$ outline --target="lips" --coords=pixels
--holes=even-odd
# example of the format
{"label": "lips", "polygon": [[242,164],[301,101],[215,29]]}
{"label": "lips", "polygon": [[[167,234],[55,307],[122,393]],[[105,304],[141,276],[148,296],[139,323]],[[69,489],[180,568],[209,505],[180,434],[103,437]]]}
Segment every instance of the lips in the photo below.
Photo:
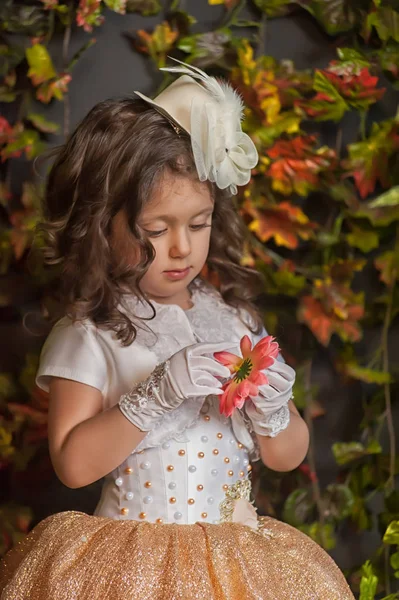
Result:
{"label": "lips", "polygon": [[184,269],[176,269],[164,271],[164,275],[169,279],[174,280],[178,280],[183,279],[189,274],[191,267],[188,267]]}

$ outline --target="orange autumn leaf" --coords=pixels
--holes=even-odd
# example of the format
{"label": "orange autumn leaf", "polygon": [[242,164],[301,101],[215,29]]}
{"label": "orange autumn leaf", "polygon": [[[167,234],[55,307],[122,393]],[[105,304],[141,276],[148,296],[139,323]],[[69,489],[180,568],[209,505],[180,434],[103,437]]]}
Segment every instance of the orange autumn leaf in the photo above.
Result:
{"label": "orange autumn leaf", "polygon": [[152,33],[147,32],[144,30],[138,30],[137,35],[138,39],[135,45],[137,50],[142,53],[149,54],[158,66],[165,66],[166,57],[168,53],[173,47],[179,35],[178,31],[172,28],[168,22],[166,21],[156,26]]}
{"label": "orange autumn leaf", "polygon": [[272,180],[272,188],[285,195],[290,195],[295,192],[305,197],[310,191],[319,187],[322,174],[332,170],[336,164],[336,155],[334,150],[328,147],[316,148],[316,138],[312,136],[298,136],[290,140],[278,140],[271,148],[266,151],[267,157],[272,161],[266,173]]}
{"label": "orange autumn leaf", "polygon": [[37,90],[36,95],[37,99],[41,102],[47,104],[54,98],[58,100],[62,100],[64,95],[68,90],[68,85],[73,77],[68,73],[63,73],[58,76],[54,79],[50,81],[46,82],[39,86]]}
{"label": "orange autumn leaf", "polygon": [[326,307],[322,301],[311,296],[304,296],[301,301],[298,311],[298,318],[300,322],[306,323],[319,342],[325,346],[329,344],[332,334],[336,333],[345,341],[358,341],[362,335],[361,329],[358,322],[364,315],[364,309],[362,305],[356,304],[347,306],[345,311],[340,315],[335,311]]}
{"label": "orange autumn leaf", "polygon": [[379,273],[380,280],[387,286],[391,286],[396,279],[399,278],[399,256],[397,251],[388,251],[378,256],[375,260],[374,264]]}
{"label": "orange autumn leaf", "polygon": [[254,207],[248,199],[243,206],[243,211],[253,219],[249,224],[249,229],[255,232],[258,238],[263,242],[273,239],[277,245],[294,249],[298,247],[298,239],[309,240],[312,236],[317,224],[310,222],[308,218],[299,207],[294,206],[290,202],[286,201],[274,206],[267,206],[261,210]]}
{"label": "orange autumn leaf", "polygon": [[328,345],[334,330],[333,323],[331,317],[327,315],[320,301],[310,296],[306,296],[301,299],[301,305],[298,312],[298,317],[300,322],[305,322],[309,327],[317,339],[324,345]]}

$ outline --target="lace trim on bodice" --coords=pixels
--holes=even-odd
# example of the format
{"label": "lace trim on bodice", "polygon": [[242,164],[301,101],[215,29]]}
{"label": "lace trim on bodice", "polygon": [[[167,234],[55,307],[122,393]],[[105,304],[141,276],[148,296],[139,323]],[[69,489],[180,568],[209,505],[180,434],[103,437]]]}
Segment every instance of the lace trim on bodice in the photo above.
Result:
{"label": "lace trim on bodice", "polygon": [[[237,350],[241,338],[248,330],[240,319],[237,310],[225,304],[219,293],[204,282],[194,281],[189,288],[192,294],[193,307],[186,311],[175,305],[164,305],[153,302],[157,315],[151,320],[146,322],[145,328],[139,328],[136,341],[145,346],[155,353],[159,361],[164,361],[185,346],[198,342],[215,342],[223,341],[237,343]],[[176,409],[162,417],[137,447],[135,451],[157,446],[171,439],[179,441],[189,441],[185,430],[195,426],[199,419],[202,404],[199,398],[186,400]],[[243,418],[237,415],[232,427],[236,436],[247,448],[253,461],[260,458],[254,442],[254,437],[248,434]],[[141,318],[151,316],[152,312],[150,307],[136,300],[133,309],[135,315]],[[229,422],[230,418],[220,415],[221,422]],[[209,396],[208,401],[218,401]],[[171,319],[173,319],[173,327],[171,328]]]}

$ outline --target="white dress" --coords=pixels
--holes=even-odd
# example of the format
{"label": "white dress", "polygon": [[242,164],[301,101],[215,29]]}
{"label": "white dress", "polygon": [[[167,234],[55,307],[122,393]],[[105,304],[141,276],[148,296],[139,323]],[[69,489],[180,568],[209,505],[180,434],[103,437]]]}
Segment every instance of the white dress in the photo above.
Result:
{"label": "white dress", "polygon": [[[242,413],[236,410],[230,419],[219,414],[218,398],[210,396],[203,401],[187,400],[178,408],[164,417],[115,471],[106,476],[100,500],[93,516],[77,511],[67,511],[48,516],[8,553],[0,565],[0,600],[267,600],[353,600],[353,596],[341,572],[327,553],[303,533],[270,517],[258,517],[250,499],[250,460],[260,459],[256,441],[249,432]],[[236,311],[225,305],[217,292],[193,285],[193,309],[185,311],[177,306],[155,304],[156,316],[149,324],[152,331],[140,329],[132,346],[122,347],[111,332],[96,328],[89,322],[74,325],[65,317],[55,325],[43,348],[36,382],[42,389],[48,390],[49,376],[65,377],[94,386],[102,392],[104,409],[116,404],[120,396],[149,375],[155,366],[185,346],[202,341],[238,343],[242,336],[250,333]],[[148,308],[131,299],[131,313],[149,316]],[[276,420],[283,428],[289,417],[287,409],[279,411]]]}
{"label": "white dress", "polygon": [[[242,415],[237,414],[233,420],[220,415],[218,397],[210,396],[204,401],[197,398],[185,401],[179,408],[165,416],[155,429],[151,431],[119,467],[106,476],[100,500],[94,515],[123,519],[145,519],[151,522],[161,519],[165,523],[189,524],[201,520],[217,523],[220,519],[219,504],[224,500],[227,487],[239,480],[247,477],[250,451],[252,460],[259,458],[254,438],[246,430]],[[178,306],[153,303],[157,312],[156,317],[147,323],[152,330],[139,330],[136,340],[130,347],[122,348],[111,332],[95,328],[89,323],[73,325],[66,317],[57,323],[44,345],[36,381],[41,388],[47,391],[49,375],[69,378],[92,385],[102,391],[105,409],[117,403],[121,394],[130,390],[134,385],[148,376],[155,366],[185,346],[202,341],[222,341],[238,343],[244,334],[256,338],[240,319],[236,311],[226,305],[215,291],[202,289],[194,284],[192,292],[193,307],[185,311]],[[129,303],[134,313],[143,316],[151,315],[151,309],[132,299]],[[282,410],[282,419],[287,418],[287,410]]]}

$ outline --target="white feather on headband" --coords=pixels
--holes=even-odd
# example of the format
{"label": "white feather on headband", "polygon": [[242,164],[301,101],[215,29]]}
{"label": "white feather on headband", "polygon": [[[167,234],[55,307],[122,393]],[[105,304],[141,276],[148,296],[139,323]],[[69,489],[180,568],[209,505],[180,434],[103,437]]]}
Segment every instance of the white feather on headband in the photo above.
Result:
{"label": "white feather on headband", "polygon": [[[153,101],[137,92],[136,93],[142,98],[149,102],[163,114],[171,117],[174,123],[182,125],[190,135],[195,163],[200,181],[211,180],[221,189],[229,188],[232,194],[237,193],[237,186],[246,184],[250,180],[251,170],[258,163],[258,154],[255,146],[250,137],[241,130],[241,122],[243,117],[244,105],[241,97],[229,84],[208,75],[197,67],[172,59],[180,65],[160,69],[172,73],[181,73],[183,76],[169,86]],[[199,80],[201,86],[195,80]]]}
{"label": "white feather on headband", "polygon": [[200,69],[192,65],[187,64],[171,57],[167,57],[183,66],[178,67],[161,67],[160,70],[169,72],[186,74],[196,79],[199,79],[215,101],[225,108],[233,115],[237,117],[240,122],[243,118],[244,104],[240,94],[232,88],[230,84],[226,82],[207,75],[207,74]]}

